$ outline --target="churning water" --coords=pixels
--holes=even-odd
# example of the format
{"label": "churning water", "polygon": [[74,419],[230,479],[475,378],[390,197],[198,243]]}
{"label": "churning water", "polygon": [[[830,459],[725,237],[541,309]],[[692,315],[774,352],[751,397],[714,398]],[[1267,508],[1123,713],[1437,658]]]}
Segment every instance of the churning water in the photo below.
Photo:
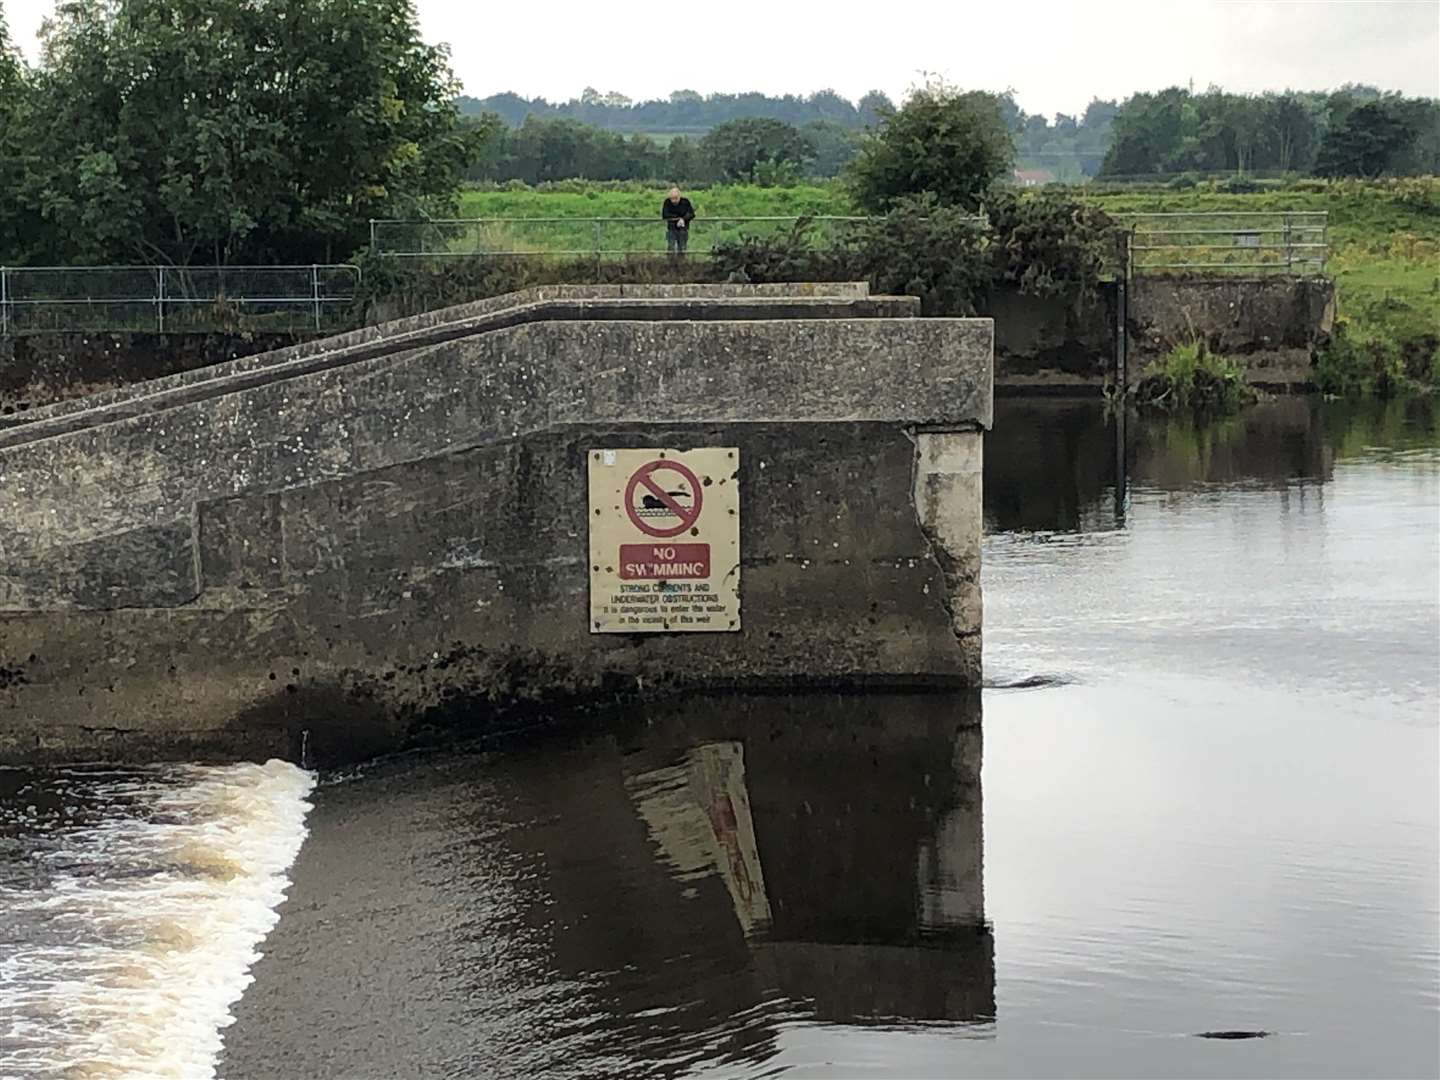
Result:
{"label": "churning water", "polygon": [[288,881],[286,873],[301,846],[313,777],[289,764],[273,761],[265,765],[188,766],[127,770],[74,769],[0,772],[0,1031],[0,1075],[23,1077],[203,1077],[212,1075],[232,1008],[250,981],[258,945],[275,924]]}
{"label": "churning water", "polygon": [[0,772],[0,1075],[306,1077],[1437,1076],[1440,1062],[1440,436],[1428,403],[1357,410],[1283,399],[1216,426],[1116,420],[1094,403],[1000,402],[986,453],[986,689],[985,693],[684,699],[579,730],[402,757],[321,781],[288,765]]}

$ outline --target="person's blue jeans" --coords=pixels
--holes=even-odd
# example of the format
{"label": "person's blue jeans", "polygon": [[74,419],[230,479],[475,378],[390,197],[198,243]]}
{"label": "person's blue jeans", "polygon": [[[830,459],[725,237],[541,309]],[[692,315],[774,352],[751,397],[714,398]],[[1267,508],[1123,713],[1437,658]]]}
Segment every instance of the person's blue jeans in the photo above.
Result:
{"label": "person's blue jeans", "polygon": [[667,252],[672,255],[681,255],[685,254],[689,233],[689,228],[678,228],[670,224],[667,228]]}

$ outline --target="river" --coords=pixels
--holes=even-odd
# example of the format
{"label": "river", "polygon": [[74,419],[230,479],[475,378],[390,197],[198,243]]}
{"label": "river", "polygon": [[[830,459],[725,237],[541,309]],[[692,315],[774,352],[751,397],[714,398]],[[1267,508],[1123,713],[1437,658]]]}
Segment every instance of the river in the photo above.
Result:
{"label": "river", "polygon": [[456,1077],[1080,1077],[1431,1077],[1440,1075],[1440,429],[1429,401],[1355,407],[1290,397],[1214,425],[1108,417],[1098,402],[1001,400],[986,451],[986,689],[981,693],[692,697],[494,743],[415,753],[320,777],[286,764],[0,771],[0,1076]]}

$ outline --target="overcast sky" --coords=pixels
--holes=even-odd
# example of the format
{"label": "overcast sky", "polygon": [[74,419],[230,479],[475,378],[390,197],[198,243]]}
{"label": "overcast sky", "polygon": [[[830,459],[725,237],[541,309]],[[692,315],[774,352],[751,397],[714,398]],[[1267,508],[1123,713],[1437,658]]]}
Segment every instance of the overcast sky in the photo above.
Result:
{"label": "overcast sky", "polygon": [[[570,0],[500,4],[481,0],[416,0],[426,39],[451,45],[453,65],[469,94],[483,96],[505,90],[558,100],[576,96],[588,85],[642,99],[681,89],[803,94],[830,87],[852,99],[875,87],[897,98],[930,71],[968,89],[1015,90],[1022,108],[1031,113],[1080,112],[1092,97],[1113,98],[1192,81],[1198,90],[1215,83],[1231,90],[1320,89],[1358,81],[1417,95],[1440,96],[1440,0],[985,0],[913,0],[909,3],[841,0],[672,0],[645,4]],[[34,59],[34,34],[55,0],[1,0],[18,44]]]}

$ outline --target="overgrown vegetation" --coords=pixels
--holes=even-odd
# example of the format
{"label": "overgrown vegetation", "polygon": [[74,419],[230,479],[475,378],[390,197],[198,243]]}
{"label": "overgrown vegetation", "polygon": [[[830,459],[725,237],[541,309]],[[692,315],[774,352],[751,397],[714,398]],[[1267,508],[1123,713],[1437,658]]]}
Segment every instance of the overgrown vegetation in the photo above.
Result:
{"label": "overgrown vegetation", "polygon": [[411,0],[372,0],[319,4],[304,0],[186,0],[66,0],[45,26],[42,62],[34,70],[15,63],[7,49],[0,58],[0,162],[0,263],[21,264],[323,262],[347,258],[366,241],[366,219],[451,211],[461,171],[474,152],[472,134],[460,127],[445,51],[422,42]]}
{"label": "overgrown vegetation", "polygon": [[1330,341],[1318,350],[1315,377],[1322,391],[1333,394],[1382,394],[1440,387],[1440,180],[1432,176],[1381,180],[1304,180],[1247,194],[1227,194],[1208,184],[1181,191],[1157,188],[1146,191],[1072,189],[1078,197],[1116,215],[1135,212],[1328,211],[1331,252],[1325,271],[1335,278],[1340,319]]}
{"label": "overgrown vegetation", "polygon": [[1222,415],[1233,412],[1255,399],[1255,393],[1246,379],[1244,368],[1230,358],[1211,352],[1203,341],[1197,340],[1175,346],[1145,373],[1135,387],[1135,400],[1141,407],[1179,413],[1185,412],[1208,416]]}

